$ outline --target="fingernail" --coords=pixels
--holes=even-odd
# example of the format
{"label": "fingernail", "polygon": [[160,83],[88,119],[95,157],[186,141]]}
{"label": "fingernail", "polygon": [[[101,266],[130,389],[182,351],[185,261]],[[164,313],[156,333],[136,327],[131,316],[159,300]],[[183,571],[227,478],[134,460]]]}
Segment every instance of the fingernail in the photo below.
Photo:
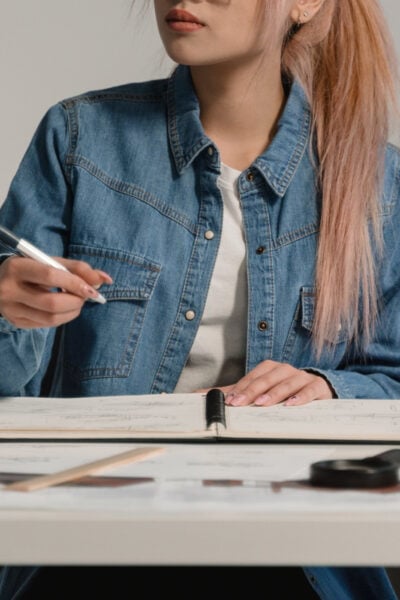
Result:
{"label": "fingernail", "polygon": [[92,297],[98,297],[99,295],[99,294],[93,287],[87,286],[83,286],[83,290],[85,295]]}
{"label": "fingernail", "polygon": [[225,397],[225,404],[231,404],[235,396],[234,392],[229,392]]}
{"label": "fingernail", "polygon": [[238,406],[246,403],[247,399],[247,397],[243,394],[237,394],[239,395],[235,395],[231,402],[232,405],[234,406]]}
{"label": "fingernail", "polygon": [[254,404],[259,406],[267,404],[271,399],[271,396],[267,394],[264,394],[260,396],[254,401]]}
{"label": "fingernail", "polygon": [[296,395],[294,395],[286,400],[283,404],[287,406],[291,406],[296,405],[300,403],[300,400],[298,396]]}
{"label": "fingernail", "polygon": [[103,271],[99,270],[98,272],[110,283],[114,282],[113,281],[112,277],[107,273]]}

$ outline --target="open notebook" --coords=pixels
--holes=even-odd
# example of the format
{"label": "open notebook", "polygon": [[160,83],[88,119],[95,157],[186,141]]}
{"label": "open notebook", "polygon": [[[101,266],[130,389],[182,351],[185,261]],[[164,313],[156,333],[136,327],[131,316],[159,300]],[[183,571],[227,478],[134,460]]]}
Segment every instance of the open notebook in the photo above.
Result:
{"label": "open notebook", "polygon": [[270,407],[237,407],[225,406],[223,395],[218,389],[207,394],[190,393],[62,398],[24,397],[5,397],[0,399],[0,439],[20,438],[39,439],[114,439],[137,440],[151,439],[190,440],[236,439],[257,440],[324,440],[400,442],[400,400],[329,399],[316,401],[302,406],[287,407],[281,404]]}

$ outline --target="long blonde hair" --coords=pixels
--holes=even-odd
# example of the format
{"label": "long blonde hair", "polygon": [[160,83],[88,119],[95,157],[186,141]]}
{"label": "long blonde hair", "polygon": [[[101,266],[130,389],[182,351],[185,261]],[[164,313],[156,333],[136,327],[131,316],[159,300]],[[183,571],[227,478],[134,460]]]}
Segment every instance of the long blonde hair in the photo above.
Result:
{"label": "long blonde hair", "polygon": [[[371,339],[379,308],[379,292],[376,281],[376,268],[382,246],[380,210],[380,196],[382,192],[384,157],[388,137],[392,110],[396,105],[397,69],[394,48],[387,25],[377,0],[327,0],[312,20],[294,29],[292,23],[286,23],[286,33],[282,57],[282,71],[300,80],[306,91],[311,105],[319,168],[319,185],[322,201],[316,272],[316,296],[313,338],[317,355],[336,338],[340,327],[360,349]],[[275,5],[273,10],[288,8],[288,0],[266,0]]]}

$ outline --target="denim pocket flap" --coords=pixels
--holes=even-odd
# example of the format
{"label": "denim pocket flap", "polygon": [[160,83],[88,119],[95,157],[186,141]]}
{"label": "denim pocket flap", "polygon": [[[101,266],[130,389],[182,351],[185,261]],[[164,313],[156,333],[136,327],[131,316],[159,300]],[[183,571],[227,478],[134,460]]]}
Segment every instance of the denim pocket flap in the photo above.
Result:
{"label": "denim pocket flap", "polygon": [[[303,286],[301,289],[301,321],[302,327],[311,332],[313,327],[315,308],[315,295],[316,291],[314,286]],[[342,342],[347,339],[347,335],[346,331],[342,329],[339,324],[337,331],[337,337],[333,340],[327,340],[334,344]]]}
{"label": "denim pocket flap", "polygon": [[311,286],[305,286],[301,288],[301,323],[304,328],[310,331],[312,330],[314,318],[315,298],[315,288]]}
{"label": "denim pocket flap", "polygon": [[113,280],[113,284],[105,284],[101,286],[101,293],[108,301],[119,300],[149,300],[151,296],[161,270],[161,265],[143,257],[126,252],[112,249],[78,245],[72,245],[69,249],[69,254],[70,258],[84,261],[88,263],[95,269],[101,270],[109,274]]}

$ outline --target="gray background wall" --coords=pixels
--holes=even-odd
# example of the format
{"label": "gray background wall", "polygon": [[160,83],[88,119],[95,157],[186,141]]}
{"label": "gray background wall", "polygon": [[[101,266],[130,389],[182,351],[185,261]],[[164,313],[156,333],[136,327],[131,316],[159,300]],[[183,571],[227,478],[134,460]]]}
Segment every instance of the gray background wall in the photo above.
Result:
{"label": "gray background wall", "polygon": [[[89,90],[127,82],[161,76],[168,73],[172,64],[164,55],[155,24],[152,6],[142,17],[139,8],[144,0],[136,0],[137,8],[130,14],[131,0],[23,0],[0,0],[0,203],[2,202],[24,151],[40,119],[48,107],[62,98]],[[400,0],[380,0],[388,18],[400,53]]]}
{"label": "gray background wall", "polygon": [[136,7],[131,12],[131,0],[0,0],[0,205],[4,198],[13,175],[40,119],[51,105],[63,98],[92,89],[100,88],[136,80],[158,77],[168,73],[173,64],[165,56],[157,31],[153,13],[152,1],[148,10],[143,11],[144,0],[136,0]]}

